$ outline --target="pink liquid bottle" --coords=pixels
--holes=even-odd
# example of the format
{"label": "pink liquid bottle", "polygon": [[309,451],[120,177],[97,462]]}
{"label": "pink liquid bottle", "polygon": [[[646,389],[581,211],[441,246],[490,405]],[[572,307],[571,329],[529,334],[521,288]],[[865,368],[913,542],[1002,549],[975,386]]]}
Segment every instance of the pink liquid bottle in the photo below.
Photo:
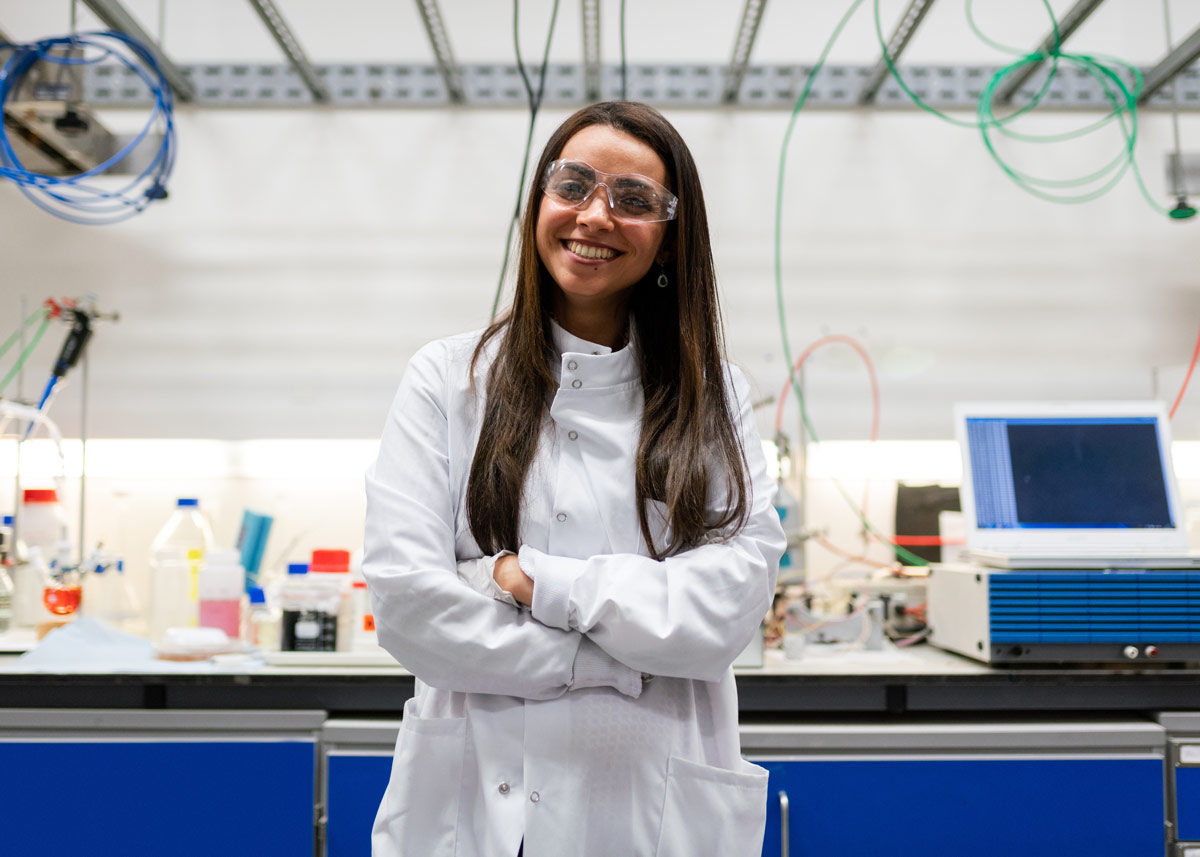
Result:
{"label": "pink liquid bottle", "polygon": [[241,625],[241,610],[245,586],[245,572],[240,562],[240,552],[230,549],[214,549],[208,551],[200,568],[198,584],[199,606],[199,626],[222,629],[232,640],[238,638]]}

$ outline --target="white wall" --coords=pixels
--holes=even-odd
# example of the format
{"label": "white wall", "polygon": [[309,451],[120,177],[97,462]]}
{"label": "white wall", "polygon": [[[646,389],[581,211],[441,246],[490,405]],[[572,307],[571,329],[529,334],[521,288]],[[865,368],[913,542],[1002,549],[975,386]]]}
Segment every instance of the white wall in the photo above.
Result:
{"label": "white wall", "polygon": [[[515,112],[189,111],[180,116],[180,160],[168,202],[123,225],[96,228],[62,223],[34,208],[10,185],[0,186],[0,306],[7,331],[18,316],[18,299],[94,292],[122,321],[98,329],[91,348],[91,435],[110,437],[374,437],[406,359],[423,341],[485,324],[496,284],[525,116]],[[784,277],[793,355],[826,331],[862,339],[880,370],[885,438],[949,437],[949,406],[957,399],[1173,396],[1200,319],[1197,225],[1155,216],[1128,180],[1106,198],[1084,206],[1054,206],[1023,194],[988,160],[975,135],[916,114],[822,114],[802,118],[790,156],[784,226]],[[764,393],[776,393],[784,375],[772,277],[773,185],[784,117],[775,113],[677,112],[671,116],[695,150],[705,184],[733,359],[743,364]],[[808,375],[812,411],[821,437],[865,437],[869,420],[865,377],[847,348],[816,355]],[[1160,158],[1169,141],[1165,117],[1147,115],[1142,122],[1141,159],[1150,187],[1162,188]],[[65,331],[55,328],[32,363],[27,392],[40,385]],[[54,410],[68,431],[75,430],[76,393],[67,389]],[[1200,408],[1181,413],[1180,437],[1200,431]],[[546,114],[539,122],[539,140],[563,116]],[[1096,152],[1106,156],[1118,145],[1111,135]]]}

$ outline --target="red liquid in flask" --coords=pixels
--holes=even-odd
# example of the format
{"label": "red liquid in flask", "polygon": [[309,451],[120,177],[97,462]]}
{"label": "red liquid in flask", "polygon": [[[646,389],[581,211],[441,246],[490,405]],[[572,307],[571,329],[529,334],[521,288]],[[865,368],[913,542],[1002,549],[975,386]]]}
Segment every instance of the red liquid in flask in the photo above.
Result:
{"label": "red liquid in flask", "polygon": [[45,588],[43,596],[43,603],[50,612],[56,615],[67,615],[73,613],[80,605],[83,589],[79,586],[50,586]]}

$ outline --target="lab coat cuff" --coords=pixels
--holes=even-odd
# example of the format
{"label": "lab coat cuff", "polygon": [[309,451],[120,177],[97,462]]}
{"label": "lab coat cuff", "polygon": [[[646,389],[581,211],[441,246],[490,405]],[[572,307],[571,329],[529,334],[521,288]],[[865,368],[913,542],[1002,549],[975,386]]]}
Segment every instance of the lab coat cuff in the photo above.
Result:
{"label": "lab coat cuff", "polygon": [[570,589],[575,580],[583,574],[586,561],[562,557],[551,557],[524,544],[519,550],[518,561],[522,569],[534,582],[532,614],[535,619],[546,625],[564,630],[573,630],[570,612]]}
{"label": "lab coat cuff", "polygon": [[475,559],[461,561],[457,563],[457,575],[474,590],[479,593],[519,608],[520,606],[511,593],[501,588],[494,578],[494,570],[497,559],[506,555],[513,555],[511,551],[503,550],[496,554]]}
{"label": "lab coat cuff", "polygon": [[570,690],[595,687],[611,687],[632,698],[638,698],[642,692],[643,682],[642,674],[619,662],[588,638],[583,637],[574,661],[573,675]]}

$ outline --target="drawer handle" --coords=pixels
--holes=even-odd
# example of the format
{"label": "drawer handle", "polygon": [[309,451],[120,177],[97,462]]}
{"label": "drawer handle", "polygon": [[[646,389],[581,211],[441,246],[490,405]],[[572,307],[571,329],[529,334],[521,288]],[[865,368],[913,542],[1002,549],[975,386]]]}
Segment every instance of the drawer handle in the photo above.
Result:
{"label": "drawer handle", "polygon": [[780,809],[781,829],[781,857],[789,857],[789,800],[786,791],[780,790],[778,793],[778,797]]}

